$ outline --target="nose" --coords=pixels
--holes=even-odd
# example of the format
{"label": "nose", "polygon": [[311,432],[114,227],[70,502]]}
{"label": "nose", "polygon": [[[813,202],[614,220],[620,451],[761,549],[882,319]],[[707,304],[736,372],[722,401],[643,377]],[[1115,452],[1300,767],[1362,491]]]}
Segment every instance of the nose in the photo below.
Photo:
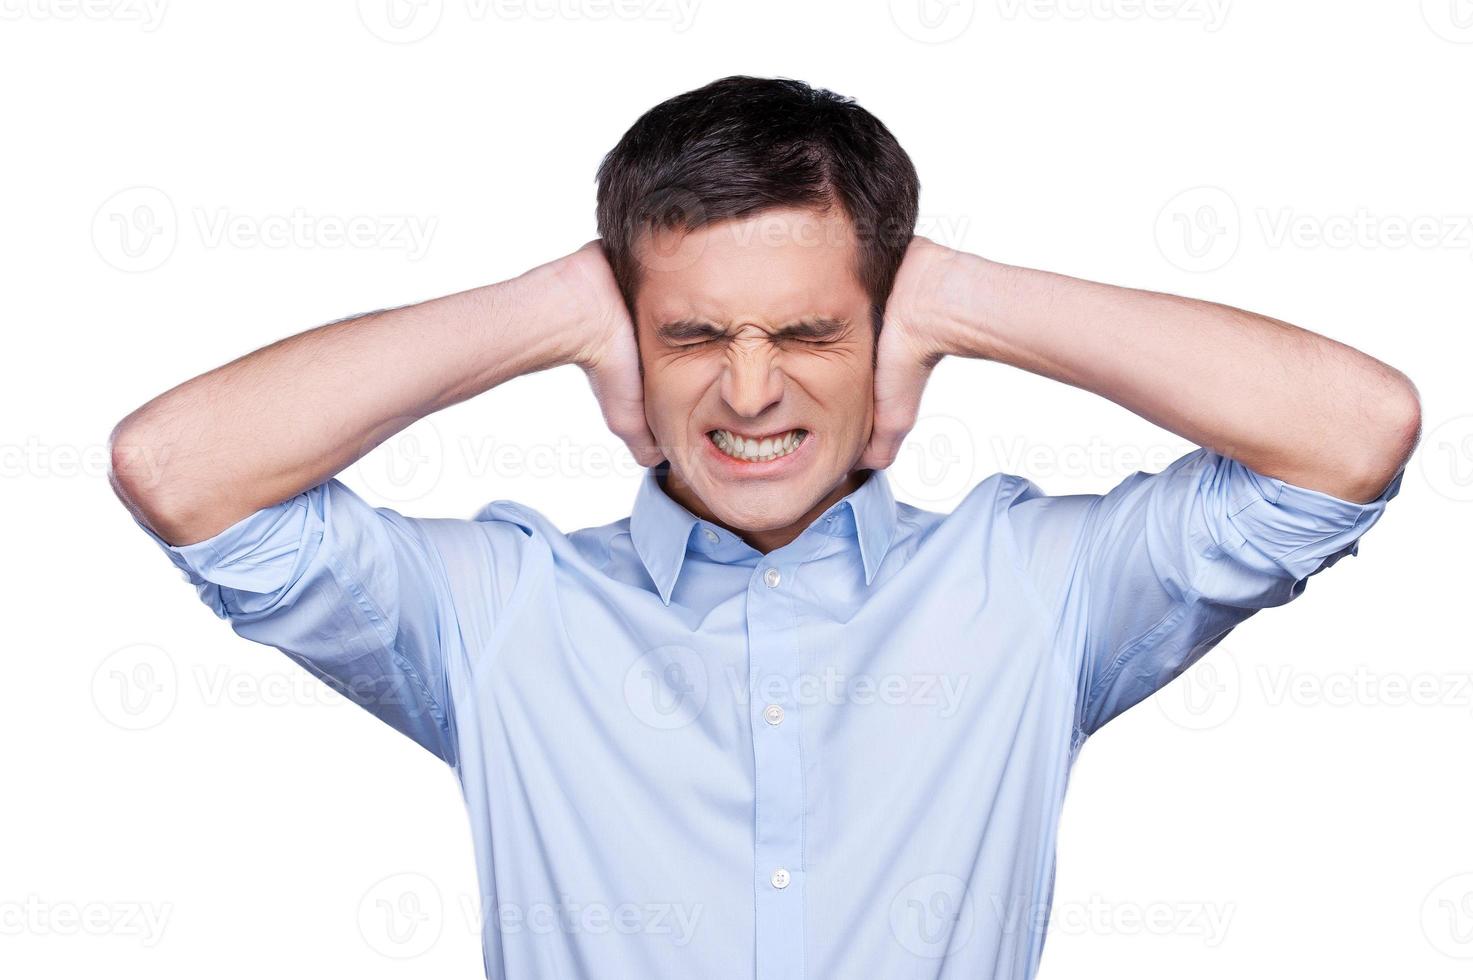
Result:
{"label": "nose", "polygon": [[770,344],[760,343],[732,344],[727,353],[727,363],[723,374],[721,391],[723,398],[735,413],[744,418],[757,418],[781,400],[785,386],[785,378],[778,366]]}

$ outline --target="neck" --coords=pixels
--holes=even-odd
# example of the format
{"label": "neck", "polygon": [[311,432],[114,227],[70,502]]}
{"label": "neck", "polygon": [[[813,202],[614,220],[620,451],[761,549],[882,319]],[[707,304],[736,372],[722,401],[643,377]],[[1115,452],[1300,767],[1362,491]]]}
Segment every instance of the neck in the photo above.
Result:
{"label": "neck", "polygon": [[739,537],[750,546],[764,554],[785,546],[793,540],[827,509],[862,485],[871,471],[867,469],[851,471],[818,501],[793,523],[780,528],[757,530],[734,527],[718,519],[684,481],[672,478],[667,466],[657,477],[657,481],[669,496],[699,518],[722,527]]}

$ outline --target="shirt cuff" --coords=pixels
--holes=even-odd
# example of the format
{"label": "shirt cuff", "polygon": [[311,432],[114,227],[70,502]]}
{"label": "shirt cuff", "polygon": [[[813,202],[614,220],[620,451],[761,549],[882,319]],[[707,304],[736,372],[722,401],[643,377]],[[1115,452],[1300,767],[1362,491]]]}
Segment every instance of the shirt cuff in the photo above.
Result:
{"label": "shirt cuff", "polygon": [[196,588],[201,599],[221,618],[229,618],[231,610],[221,592],[221,588],[264,595],[278,591],[290,582],[297,555],[302,551],[302,533],[309,509],[319,502],[325,486],[320,485],[287,500],[255,511],[206,539],[185,545],[171,545],[133,514],[134,521]]}
{"label": "shirt cuff", "polygon": [[1298,486],[1277,478],[1265,476],[1232,459],[1227,459],[1230,481],[1243,488],[1235,496],[1231,511],[1231,522],[1244,541],[1256,547],[1297,579],[1313,574],[1347,554],[1358,555],[1359,537],[1378,521],[1388,501],[1398,495],[1406,468],[1400,469],[1376,499],[1362,503],[1345,500],[1325,492]]}

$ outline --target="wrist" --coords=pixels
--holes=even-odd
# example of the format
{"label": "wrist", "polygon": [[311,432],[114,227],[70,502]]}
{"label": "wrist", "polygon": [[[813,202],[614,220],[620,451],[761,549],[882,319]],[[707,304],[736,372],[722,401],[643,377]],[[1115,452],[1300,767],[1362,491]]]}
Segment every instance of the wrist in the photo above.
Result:
{"label": "wrist", "polygon": [[556,260],[529,270],[516,278],[489,288],[505,288],[506,305],[511,309],[526,340],[526,353],[534,371],[570,364],[584,364],[594,346],[595,331],[587,321],[586,309],[579,299],[581,291],[561,263],[565,260]]}
{"label": "wrist", "polygon": [[618,346],[622,335],[632,330],[628,312],[600,240],[596,239],[577,250],[533,272],[547,274],[545,288],[550,288],[557,298],[552,316],[558,325],[555,343],[562,363],[574,363],[587,372],[595,370],[611,349]]}
{"label": "wrist", "polygon": [[934,324],[934,345],[945,354],[964,358],[993,359],[995,350],[992,340],[992,330],[1004,266],[971,253],[954,251],[940,263],[932,294],[933,309],[928,321]]}

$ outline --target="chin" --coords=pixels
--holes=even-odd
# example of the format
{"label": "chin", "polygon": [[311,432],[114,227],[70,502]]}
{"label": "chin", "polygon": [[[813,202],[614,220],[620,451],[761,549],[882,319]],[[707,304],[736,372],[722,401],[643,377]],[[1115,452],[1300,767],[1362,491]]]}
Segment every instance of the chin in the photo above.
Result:
{"label": "chin", "polygon": [[[679,462],[671,461],[670,479],[686,488],[677,498],[689,494],[711,516],[731,529],[756,533],[781,531],[794,527],[852,471],[839,466],[827,432],[812,433],[805,429],[802,444],[786,457],[773,460],[735,461],[715,447],[709,433],[704,432],[687,444],[693,449],[680,455]],[[843,455],[858,458],[860,446]]]}
{"label": "chin", "polygon": [[707,474],[702,500],[721,521],[732,527],[746,531],[773,531],[788,527],[801,518],[814,501],[794,487],[775,486],[761,487],[726,483]]}
{"label": "chin", "polygon": [[807,508],[797,508],[786,506],[780,510],[759,508],[732,507],[719,503],[712,509],[726,525],[740,531],[759,533],[777,531],[789,528],[803,516]]}

